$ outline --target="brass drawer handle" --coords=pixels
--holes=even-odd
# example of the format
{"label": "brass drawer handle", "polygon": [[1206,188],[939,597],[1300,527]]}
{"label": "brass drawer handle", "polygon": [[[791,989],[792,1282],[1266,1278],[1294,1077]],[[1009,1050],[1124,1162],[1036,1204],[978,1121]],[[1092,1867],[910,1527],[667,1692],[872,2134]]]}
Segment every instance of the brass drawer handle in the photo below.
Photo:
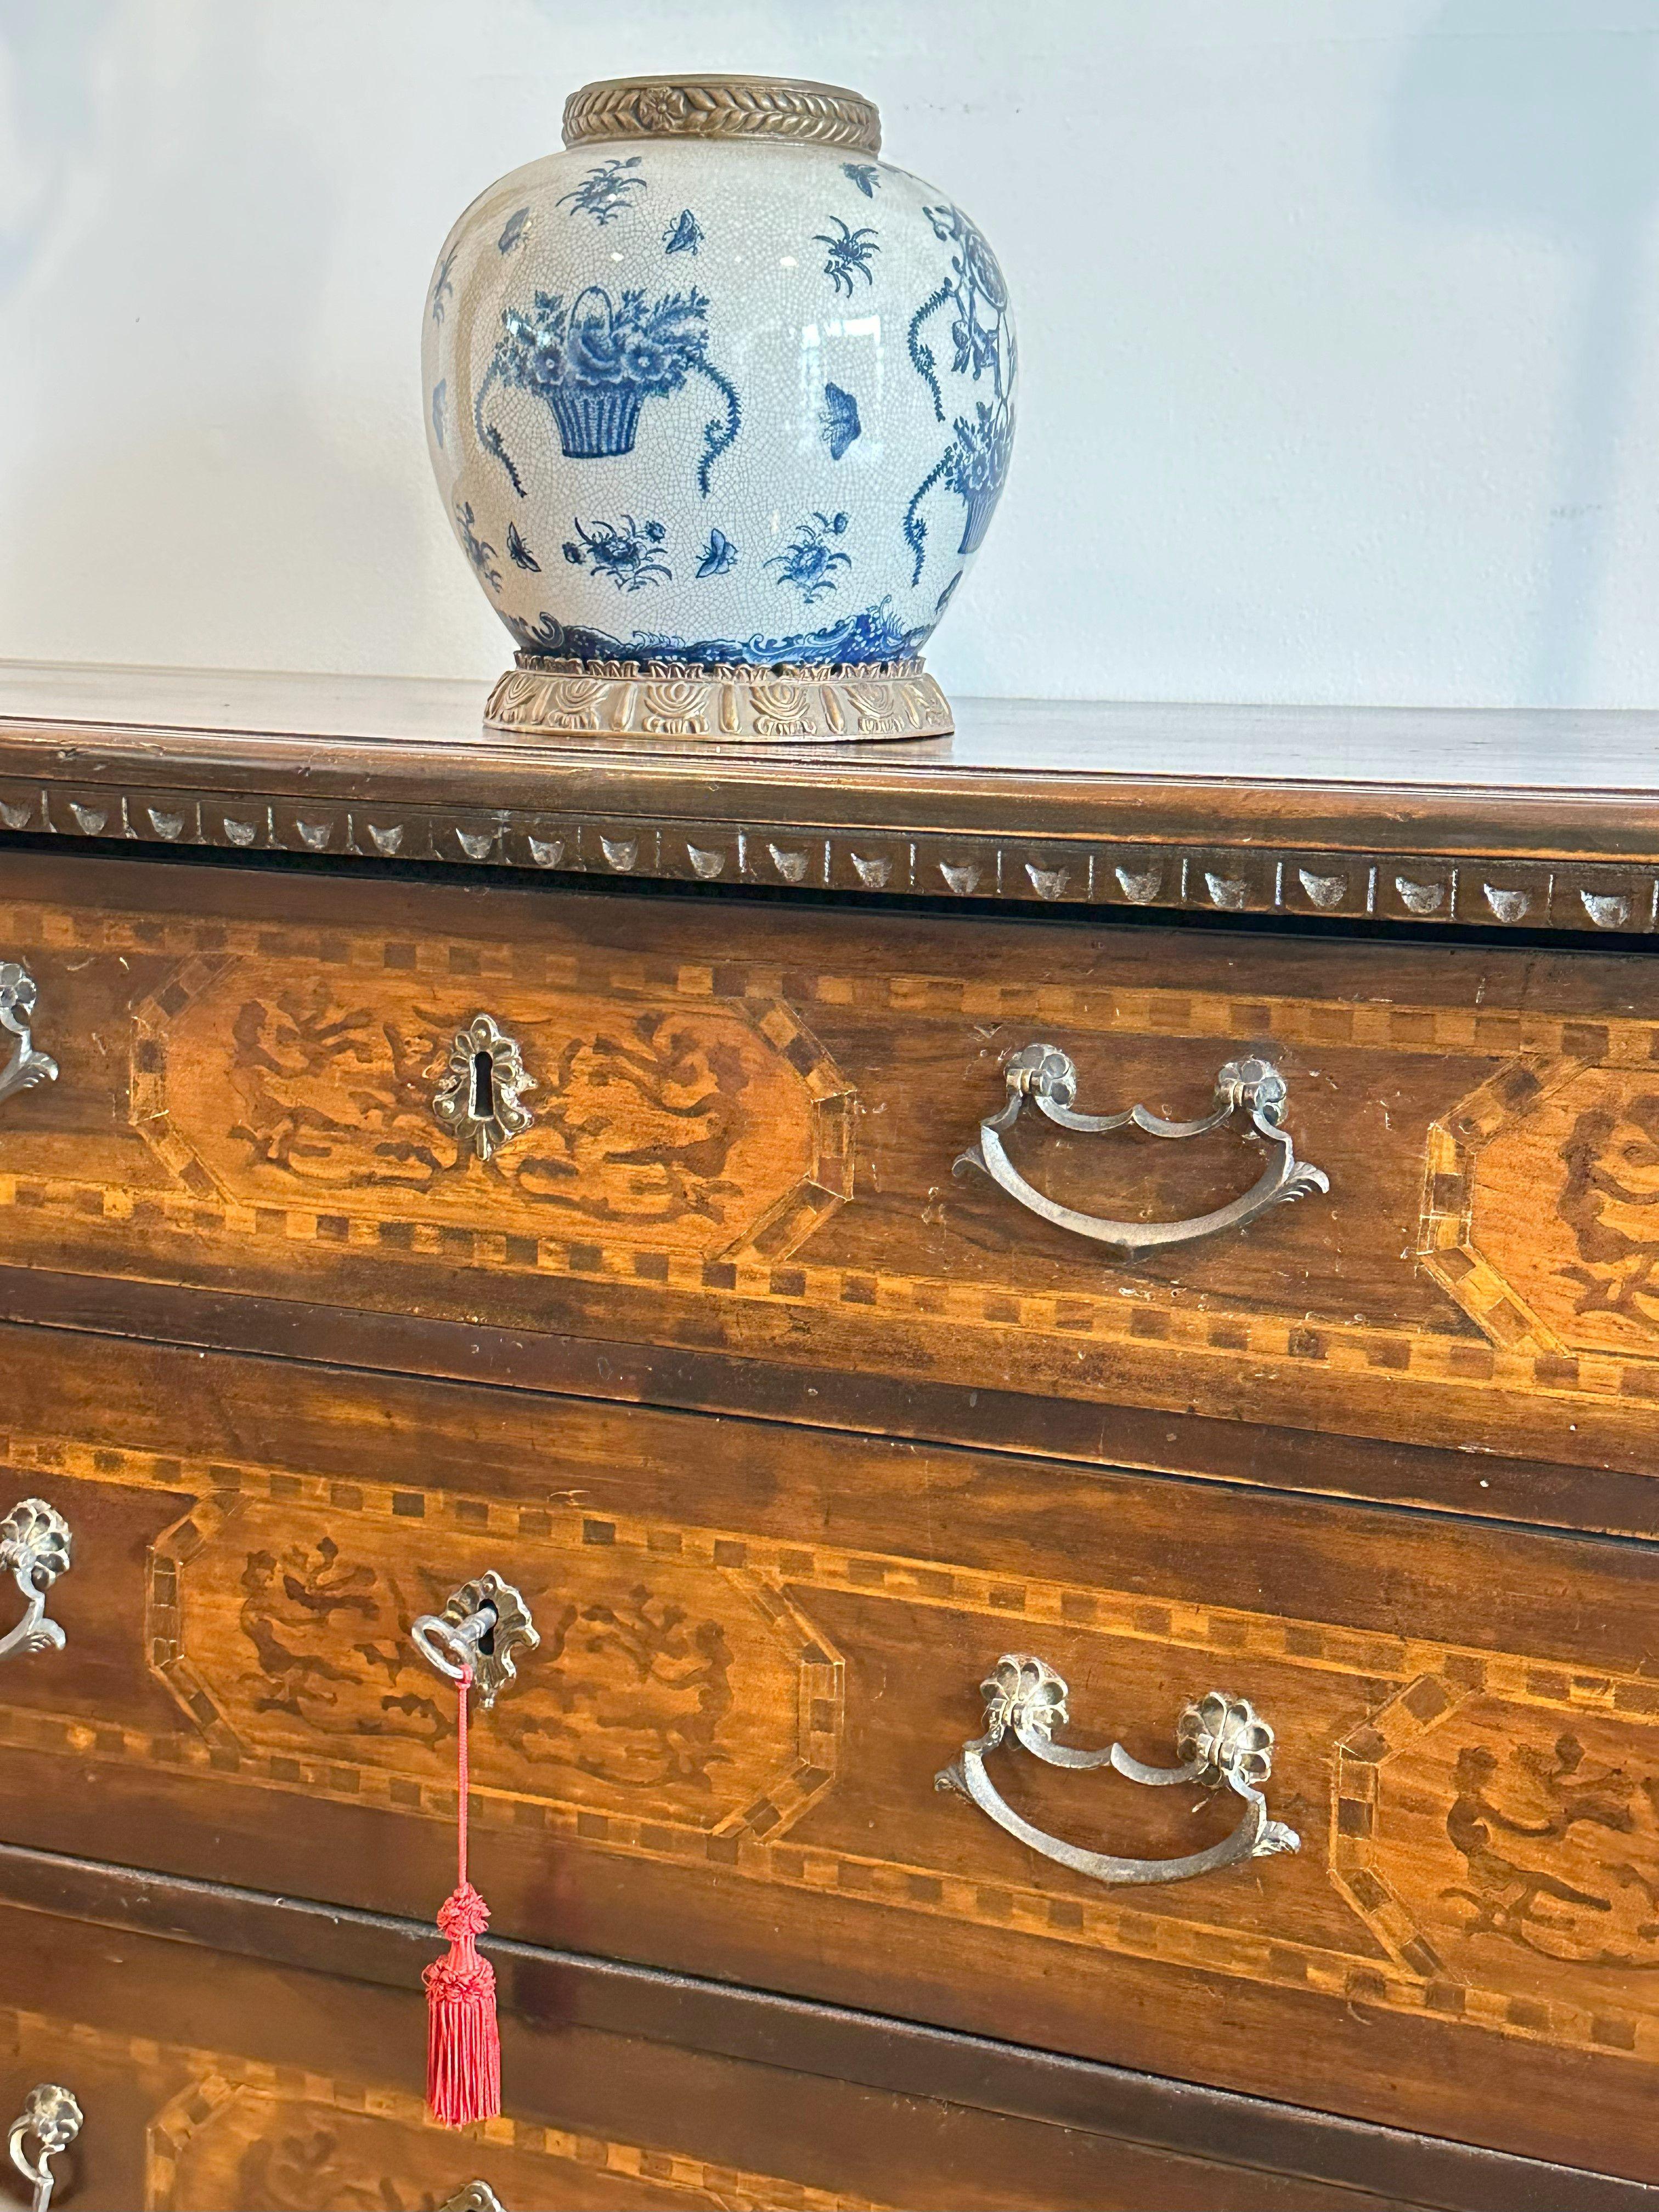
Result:
{"label": "brass drawer handle", "polygon": [[23,1618],[0,1639],[0,1658],[49,1649],[63,1650],[66,1640],[64,1628],[45,1616],[46,1596],[52,1583],[72,1565],[72,1540],[70,1528],[60,1514],[43,1499],[31,1498],[21,1501],[0,1520],[0,1574],[9,1571],[26,1604]]}
{"label": "brass drawer handle", "polygon": [[30,973],[18,963],[0,960],[0,1024],[18,1040],[9,1063],[0,1073],[0,1102],[40,1082],[58,1079],[59,1070],[54,1059],[33,1048],[30,1025],[38,995],[38,986]]}
{"label": "brass drawer handle", "polygon": [[[55,2183],[49,2160],[64,2151],[80,2132],[83,2117],[77,2101],[70,2090],[57,2084],[41,2083],[29,2092],[22,2112],[9,2127],[9,2148],[14,2166],[33,2186],[32,2212],[48,2212]],[[25,2154],[24,2144],[32,2136],[38,2148],[33,2161]]]}
{"label": "brass drawer handle", "polygon": [[[1291,1136],[1282,1125],[1288,1086],[1276,1066],[1260,1057],[1228,1062],[1217,1075],[1214,1110],[1193,1121],[1169,1121],[1139,1103],[1114,1115],[1093,1115],[1074,1112],[1077,1071],[1069,1056],[1054,1046],[1035,1042],[1016,1053],[1006,1066],[1007,1098],[1000,1111],[981,1121],[975,1142],[954,1162],[955,1174],[978,1169],[1025,1208],[1060,1227],[1134,1257],[1243,1227],[1274,1205],[1329,1189],[1328,1177],[1319,1168],[1296,1159]],[[1237,1110],[1248,1115],[1252,1133],[1273,1147],[1273,1157],[1255,1184],[1242,1196],[1208,1213],[1179,1221],[1145,1223],[1113,1220],[1084,1213],[1046,1196],[1018,1174],[1003,1147],[1002,1133],[1012,1129],[1028,1101],[1060,1127],[1086,1133],[1106,1133],[1131,1125],[1156,1137],[1181,1140],[1217,1130]]]}
{"label": "brass drawer handle", "polygon": [[[1185,1709],[1177,1724],[1176,1749],[1182,1764],[1169,1768],[1149,1765],[1132,1757],[1117,1743],[1091,1752],[1054,1742],[1053,1729],[1069,1722],[1067,1683],[1042,1659],[1027,1654],[1005,1654],[981,1688],[987,1700],[984,1734],[965,1743],[957,1759],[936,1777],[936,1788],[964,1794],[1004,1830],[1043,1856],[1107,1884],[1145,1884],[1182,1881],[1255,1857],[1300,1850],[1298,1833],[1269,1817],[1260,1787],[1270,1776],[1273,1732],[1245,1700],[1213,1690]],[[1048,1765],[1073,1770],[1109,1766],[1133,1781],[1153,1786],[1228,1787],[1244,1801],[1247,1810],[1237,1828],[1221,1843],[1194,1854],[1164,1859],[1131,1859],[1083,1849],[1034,1827],[1005,1802],[986,1771],[985,1753],[999,1746],[1010,1730],[1026,1750]]]}

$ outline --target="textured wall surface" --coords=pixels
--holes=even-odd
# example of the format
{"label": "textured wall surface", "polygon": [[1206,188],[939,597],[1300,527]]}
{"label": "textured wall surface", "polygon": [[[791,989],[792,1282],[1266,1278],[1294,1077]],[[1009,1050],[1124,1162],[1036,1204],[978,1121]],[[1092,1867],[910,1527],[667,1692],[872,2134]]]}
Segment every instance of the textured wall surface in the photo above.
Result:
{"label": "textured wall surface", "polygon": [[933,665],[956,691],[1286,701],[1653,704],[1659,694],[1658,0],[15,0],[0,3],[0,655],[489,675],[509,648],[454,545],[427,473],[416,357],[423,296],[438,242],[478,188],[556,143],[563,94],[588,77],[693,64],[850,82],[880,100],[889,155],[962,200],[998,246],[1023,327],[1024,416],[1012,483],[983,555],[934,644]]}

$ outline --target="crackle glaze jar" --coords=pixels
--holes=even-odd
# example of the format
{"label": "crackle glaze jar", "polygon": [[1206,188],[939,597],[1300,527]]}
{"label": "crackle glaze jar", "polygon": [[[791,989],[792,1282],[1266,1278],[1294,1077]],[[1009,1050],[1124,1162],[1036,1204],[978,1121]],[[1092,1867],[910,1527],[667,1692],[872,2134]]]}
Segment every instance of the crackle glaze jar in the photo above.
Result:
{"label": "crackle glaze jar", "polygon": [[853,92],[769,79],[712,76],[597,83],[573,95],[564,112],[565,149],[511,173],[474,201],[444,243],[427,301],[423,356],[428,442],[436,478],[459,543],[528,667],[647,665],[670,670],[894,669],[912,665],[981,543],[1006,477],[1014,425],[1016,350],[1007,289],[995,256],[970,218],[945,194],[880,160],[877,111]]}

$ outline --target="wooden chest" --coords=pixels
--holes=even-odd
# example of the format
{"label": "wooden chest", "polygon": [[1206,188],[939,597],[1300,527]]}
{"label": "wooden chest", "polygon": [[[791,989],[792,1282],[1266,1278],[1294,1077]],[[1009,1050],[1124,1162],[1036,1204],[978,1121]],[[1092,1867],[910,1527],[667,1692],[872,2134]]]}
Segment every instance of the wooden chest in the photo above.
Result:
{"label": "wooden chest", "polygon": [[[74,723],[71,679],[18,677],[0,754],[0,1309],[6,1480],[68,1524],[73,1566],[35,1591],[67,1640],[0,1657],[0,1913],[8,1926],[8,2080],[62,2081],[85,2108],[62,2204],[444,2203],[476,2180],[507,2205],[1612,2205],[1659,2200],[1650,2090],[1659,2050],[1659,1663],[1652,1544],[1659,1442],[1659,1001],[1652,959],[1659,810],[1650,799],[1146,781],[1087,768],[1058,708],[837,764],[487,750],[434,686],[359,702],[225,679],[222,701],[155,694],[147,729]],[[453,1711],[408,1641],[411,1619],[488,1569],[524,1591],[543,1642],[473,1740],[472,1820],[506,2002],[507,2117],[474,2143],[422,2119],[418,1971],[453,1863]],[[1426,716],[1389,740],[1443,762],[1470,732]],[[1159,744],[1224,747],[1239,729],[1173,719]],[[147,711],[137,678],[99,720]]]}

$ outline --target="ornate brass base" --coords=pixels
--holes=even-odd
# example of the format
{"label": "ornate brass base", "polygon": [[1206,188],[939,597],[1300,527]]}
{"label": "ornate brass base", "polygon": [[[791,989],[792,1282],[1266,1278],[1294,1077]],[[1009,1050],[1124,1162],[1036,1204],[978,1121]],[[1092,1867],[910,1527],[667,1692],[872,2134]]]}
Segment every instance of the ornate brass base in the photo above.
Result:
{"label": "ornate brass base", "polygon": [[955,727],[946,698],[919,659],[862,665],[787,665],[776,668],[553,659],[520,653],[516,667],[498,680],[485,709],[485,730],[523,737],[675,739],[712,744],[798,744],[921,738],[951,734]]}

